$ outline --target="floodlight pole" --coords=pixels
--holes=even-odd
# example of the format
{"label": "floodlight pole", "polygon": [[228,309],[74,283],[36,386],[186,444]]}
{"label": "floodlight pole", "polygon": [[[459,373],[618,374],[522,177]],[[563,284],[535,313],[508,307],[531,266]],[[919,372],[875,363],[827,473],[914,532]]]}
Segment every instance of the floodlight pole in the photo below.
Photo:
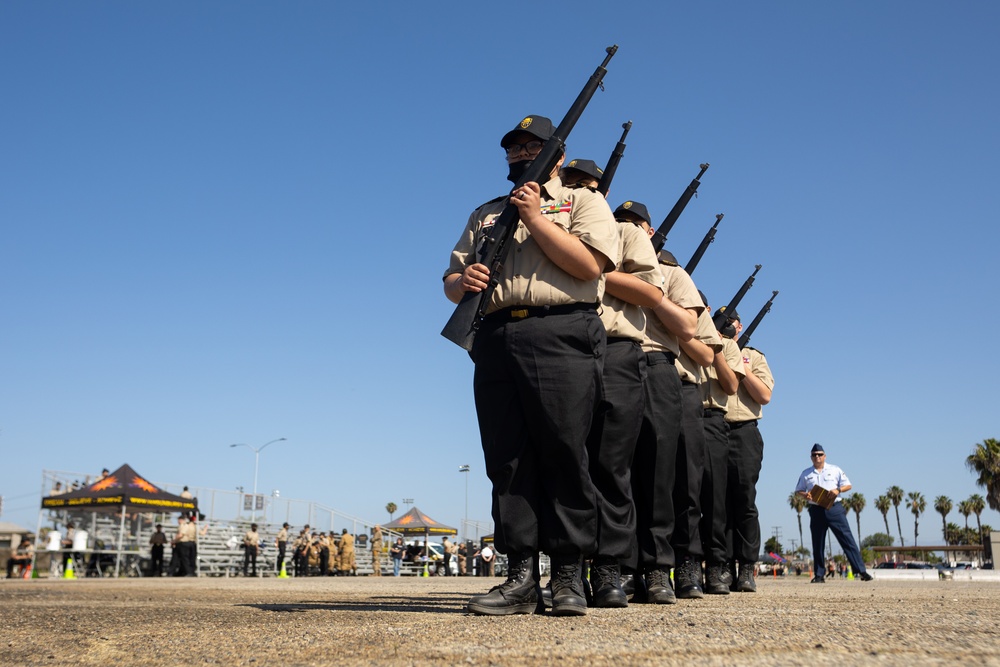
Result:
{"label": "floodlight pole", "polygon": [[465,473],[465,510],[462,527],[463,541],[467,541],[468,506],[468,483],[470,468],[469,464],[464,464],[459,466],[459,473]]}
{"label": "floodlight pole", "polygon": [[230,444],[230,448],[242,446],[252,450],[255,454],[255,469],[254,476],[253,499],[251,507],[251,522],[255,521],[256,502],[257,494],[257,487],[259,467],[259,456],[261,451],[271,444],[287,440],[283,437],[268,442],[258,448],[256,448],[244,443]]}

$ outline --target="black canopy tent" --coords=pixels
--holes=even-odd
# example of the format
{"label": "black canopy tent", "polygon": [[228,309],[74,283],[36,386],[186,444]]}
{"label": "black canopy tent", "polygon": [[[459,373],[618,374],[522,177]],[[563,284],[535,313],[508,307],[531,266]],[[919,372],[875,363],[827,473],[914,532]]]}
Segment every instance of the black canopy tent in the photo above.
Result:
{"label": "black canopy tent", "polygon": [[153,512],[182,512],[197,511],[197,499],[184,497],[166,492],[148,481],[132,469],[127,463],[109,475],[81,489],[62,494],[43,497],[41,504],[42,510],[82,510],[100,512],[121,512],[121,521],[118,540],[115,574],[118,575],[123,547],[126,511]]}

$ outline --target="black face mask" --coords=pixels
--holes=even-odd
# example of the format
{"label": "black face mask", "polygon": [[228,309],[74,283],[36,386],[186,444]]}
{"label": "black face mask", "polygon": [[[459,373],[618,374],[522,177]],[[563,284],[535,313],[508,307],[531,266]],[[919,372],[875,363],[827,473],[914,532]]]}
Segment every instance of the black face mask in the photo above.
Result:
{"label": "black face mask", "polygon": [[529,167],[533,164],[534,160],[524,160],[508,164],[509,170],[507,178],[509,181],[516,184],[521,177]]}
{"label": "black face mask", "polygon": [[734,324],[730,323],[719,332],[725,337],[730,338],[734,338],[736,334],[736,328]]}

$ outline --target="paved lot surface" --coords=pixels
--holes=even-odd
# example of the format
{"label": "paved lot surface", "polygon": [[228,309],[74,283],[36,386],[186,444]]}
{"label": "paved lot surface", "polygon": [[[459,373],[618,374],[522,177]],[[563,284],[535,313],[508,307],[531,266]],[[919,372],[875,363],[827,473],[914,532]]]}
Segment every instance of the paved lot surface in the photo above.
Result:
{"label": "paved lot surface", "polygon": [[0,581],[0,665],[341,665],[652,665],[675,664],[714,665],[1000,665],[1000,584],[973,582],[836,581],[812,586],[804,577],[759,581],[759,592],[681,602],[674,606],[633,605],[624,610],[591,610],[586,617],[562,618],[548,616],[478,617],[463,611],[468,597],[499,581],[470,578],[174,579]]}

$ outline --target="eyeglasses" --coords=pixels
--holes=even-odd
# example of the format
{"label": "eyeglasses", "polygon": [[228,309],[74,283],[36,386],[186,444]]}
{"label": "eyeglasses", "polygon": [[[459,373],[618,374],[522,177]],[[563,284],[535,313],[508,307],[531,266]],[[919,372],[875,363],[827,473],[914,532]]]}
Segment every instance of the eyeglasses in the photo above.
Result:
{"label": "eyeglasses", "polygon": [[524,144],[511,144],[507,146],[505,150],[508,157],[511,157],[520,154],[522,150],[527,152],[529,154],[537,154],[542,148],[545,142],[537,140],[533,141],[530,141]]}

